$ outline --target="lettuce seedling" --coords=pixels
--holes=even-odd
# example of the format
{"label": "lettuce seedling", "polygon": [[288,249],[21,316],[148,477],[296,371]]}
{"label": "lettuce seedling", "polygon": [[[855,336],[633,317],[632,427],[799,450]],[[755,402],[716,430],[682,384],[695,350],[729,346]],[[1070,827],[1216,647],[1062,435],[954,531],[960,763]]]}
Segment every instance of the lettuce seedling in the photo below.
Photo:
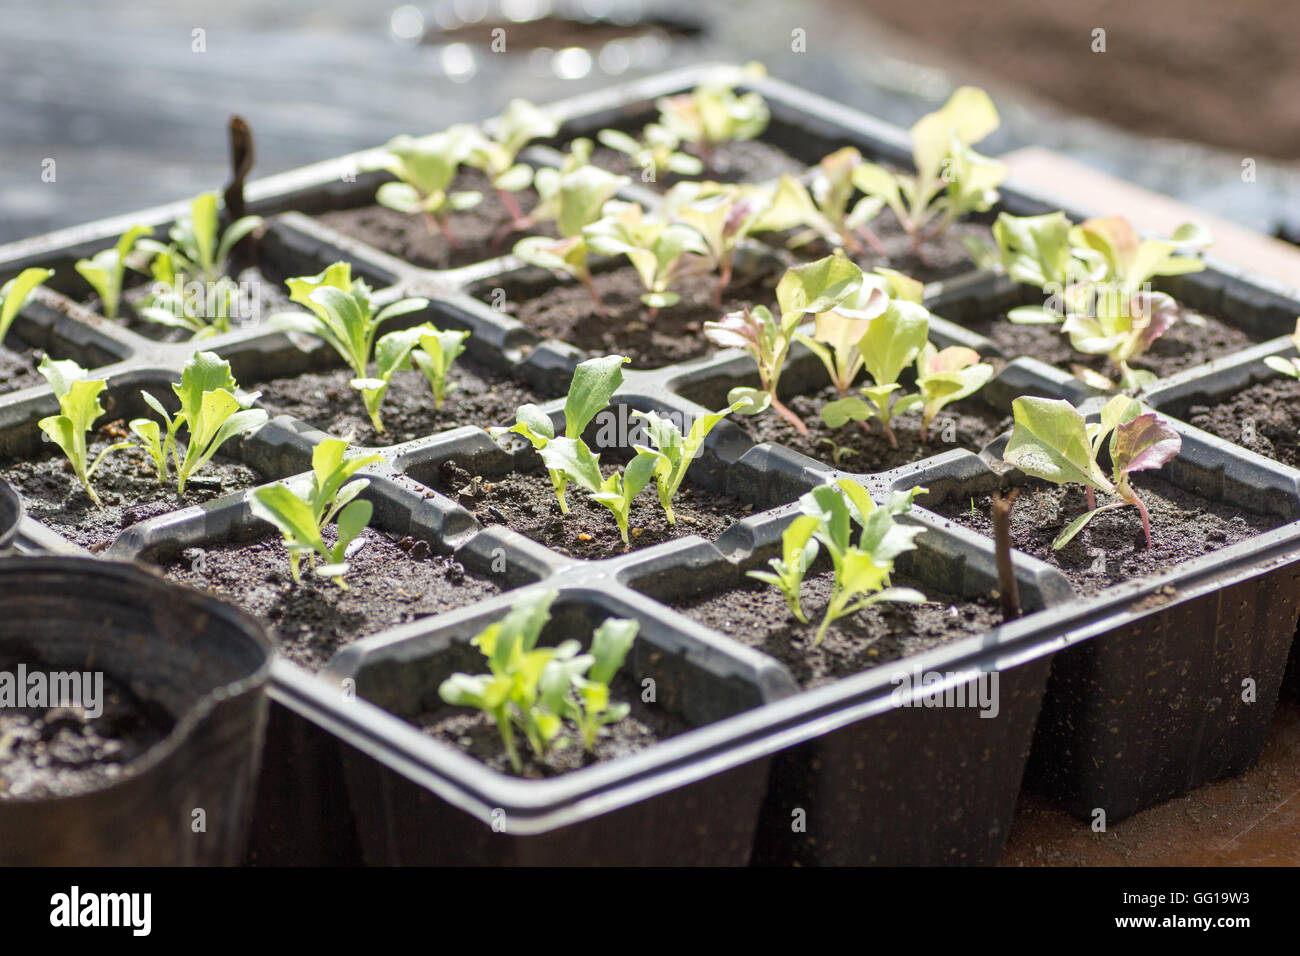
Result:
{"label": "lettuce seedling", "polygon": [[590,652],[567,659],[554,657],[543,670],[540,682],[542,697],[549,710],[575,723],[586,753],[593,753],[596,741],[602,728],[625,718],[630,711],[630,705],[610,701],[610,685],[625,660],[639,630],[639,622],[628,619],[608,618],[593,633]]}
{"label": "lettuce seedling", "polygon": [[[177,472],[177,496],[183,495],[187,481],[209,461],[226,441],[261,427],[268,419],[266,411],[248,407],[260,393],[241,397],[229,363],[212,352],[196,351],[182,370],[181,382],[171,386],[181,405],[175,417],[168,414],[161,402],[149,392],[142,392],[143,400],[162,417],[165,433],[155,419],[139,418],[131,421],[128,426],[153,461],[160,483],[168,481],[168,460]],[[179,451],[178,432],[183,424],[188,431],[184,455]]]}
{"label": "lettuce seedling", "polygon": [[0,342],[3,342],[13,322],[36,288],[45,282],[54,274],[53,270],[36,267],[25,269],[14,278],[0,286]]}
{"label": "lettuce seedling", "polygon": [[137,238],[139,247],[171,259],[173,275],[182,275],[213,284],[226,275],[229,258],[237,244],[264,222],[260,216],[247,216],[237,219],[222,231],[220,224],[218,195],[212,192],[198,194],[190,203],[190,216],[179,219],[169,231],[170,245],[164,245],[151,239]]}
{"label": "lettuce seedling", "polygon": [[681,297],[669,287],[689,262],[688,255],[707,256],[709,251],[702,236],[692,227],[646,216],[638,203],[623,204],[611,202],[605,216],[583,229],[584,242],[589,250],[602,255],[625,255],[632,264],[646,291],[639,299],[648,309],[645,322],[652,323],[660,309],[676,305]]}
{"label": "lettuce seedling", "polygon": [[[1300,380],[1300,359],[1294,358],[1284,358],[1280,356],[1267,356],[1263,360],[1268,367],[1288,377]],[[1300,350],[1300,318],[1297,318],[1296,326],[1291,338],[1292,344]]]}
{"label": "lettuce seedling", "polygon": [[652,479],[663,456],[648,449],[639,449],[637,454],[621,472],[615,471],[607,477],[602,477],[599,459],[581,438],[560,437],[551,439],[538,451],[553,476],[557,473],[590,493],[593,499],[611,512],[614,517],[624,545],[629,545],[629,524],[631,504]]}
{"label": "lettuce seedling", "polygon": [[466,124],[457,124],[444,131],[419,138],[403,135],[395,136],[386,146],[386,155],[380,166],[399,180],[380,185],[375,197],[377,203],[402,213],[423,214],[431,233],[442,234],[451,248],[458,249],[460,245],[448,226],[447,217],[450,212],[472,208],[482,200],[482,194],[477,191],[462,191],[448,194],[447,189],[482,137],[478,130]]}
{"label": "lettuce seedling", "polygon": [[532,236],[520,240],[514,247],[514,254],[528,264],[555,272],[570,275],[582,283],[592,297],[598,314],[605,317],[606,311],[590,275],[584,228],[599,219],[606,204],[630,180],[625,176],[618,176],[589,164],[591,141],[583,139],[575,141],[562,169],[543,169],[536,172],[535,185],[540,198],[529,219],[529,224],[554,219],[560,238]]}
{"label": "lettuce seedling", "polygon": [[[895,557],[914,548],[913,539],[925,529],[899,524],[895,519],[909,510],[916,496],[927,490],[919,487],[893,493],[884,505],[877,505],[861,485],[848,478],[813,489],[800,498],[801,515],[794,519],[783,534],[781,557],[768,561],[774,572],[750,571],[747,576],[778,586],[797,620],[808,622],[799,602],[803,578],[822,547],[830,557],[834,571],[834,583],[826,611],[815,635],[814,646],[819,645],[832,622],[883,600],[922,603],[926,597],[913,589],[888,587]],[[856,542],[852,539],[854,526],[860,529]]]}
{"label": "lettuce seedling", "polygon": [[997,188],[1006,176],[1005,164],[976,153],[971,147],[998,128],[1000,122],[994,103],[984,91],[973,87],[960,87],[942,108],[921,118],[911,129],[915,175],[896,173],[867,161],[853,167],[852,182],[865,194],[891,207],[911,241],[911,252],[924,256],[924,242],[943,233],[954,221],[969,213],[986,211],[997,201]]}
{"label": "lettuce seedling", "polygon": [[920,439],[923,444],[927,441],[928,427],[940,410],[950,403],[968,397],[981,388],[993,377],[994,369],[992,365],[982,362],[978,352],[964,346],[950,346],[940,350],[928,341],[916,359],[917,388],[922,400],[921,411]]}
{"label": "lettuce seedling", "polygon": [[806,217],[800,195],[806,197],[806,192],[798,181],[786,174],[773,186],[738,185],[708,182],[683,182],[673,187],[666,195],[660,215],[664,221],[673,221],[691,228],[703,238],[707,254],[720,277],[713,294],[713,307],[721,309],[723,293],[731,281],[736,253],[742,241],[750,235],[763,231],[779,231],[799,225]]}
{"label": "lettuce seedling", "polygon": [[[565,439],[579,439],[595,415],[606,408],[623,381],[622,368],[630,359],[620,355],[611,355],[583,361],[575,369],[565,403]],[[530,403],[519,407],[516,413],[516,425],[509,427],[495,427],[488,430],[494,439],[512,432],[523,435],[539,452],[556,437],[551,419],[539,406]],[[551,469],[550,473],[562,514],[568,513],[565,491],[568,481],[563,470]]]}
{"label": "lettuce seedling", "polygon": [[480,169],[488,176],[511,217],[513,229],[527,228],[527,218],[512,194],[528,188],[533,182],[533,170],[528,164],[515,162],[519,152],[532,140],[554,136],[558,132],[559,124],[550,114],[523,99],[513,99],[499,119],[490,137],[480,135],[474,138],[466,160],[466,164]]}
{"label": "lettuce seedling", "polygon": [[[369,479],[349,480],[360,469],[382,459],[379,455],[345,458],[348,439],[326,438],[313,448],[311,487],[303,494],[296,493],[283,483],[254,490],[248,502],[254,515],[272,524],[282,532],[288,552],[291,572],[294,582],[300,581],[300,561],[307,555],[317,576],[333,578],[345,590],[344,576],[349,568],[346,559],[349,544],[368,526],[373,510],[371,503],[356,497],[369,486]],[[332,548],[324,541],[323,530],[331,521],[336,524],[336,542]],[[327,563],[318,566],[315,562],[318,556]]]}
{"label": "lettuce seedling", "polygon": [[749,404],[747,399],[719,411],[696,418],[687,435],[683,436],[673,421],[654,412],[634,412],[632,416],[645,419],[648,439],[653,449],[645,446],[635,446],[638,452],[656,452],[658,457],[654,473],[659,500],[669,524],[675,524],[675,516],[671,507],[671,502],[684,479],[691,462],[698,456],[703,443],[713,428],[729,414]]}
{"label": "lettuce seedling", "polygon": [[[863,241],[879,256],[887,256],[887,252],[877,236],[867,225],[885,207],[881,196],[867,195],[853,202],[857,189],[854,180],[855,170],[864,163],[861,153],[854,147],[844,147],[825,156],[814,169],[810,192],[810,207],[805,215],[805,221],[817,234],[834,243],[841,243],[854,255],[863,254]],[[798,245],[802,240],[798,236],[793,244]]]}
{"label": "lettuce seedling", "polygon": [[[428,307],[428,299],[418,297],[401,299],[376,312],[371,301],[372,289],[363,279],[352,279],[350,264],[341,261],[333,264],[320,274],[286,280],[291,300],[308,308],[310,313],[278,313],[267,321],[274,328],[317,336],[330,345],[356,375],[349,384],[359,390],[375,432],[384,432],[379,410],[392,373],[406,364],[412,348],[419,344],[419,337],[411,329],[388,333],[376,345],[375,338],[379,327],[384,321]],[[373,350],[378,368],[376,376],[370,376],[366,370]],[[433,331],[433,326],[426,326],[424,331]]]}
{"label": "lettuce seedling", "polygon": [[682,176],[697,176],[703,171],[703,163],[696,157],[678,150],[680,139],[669,129],[661,124],[651,123],[644,127],[640,140],[624,132],[612,129],[605,129],[597,132],[597,140],[605,146],[628,156],[631,163],[642,170],[641,179],[645,182],[654,182],[660,170]]}
{"label": "lettuce seedling", "polygon": [[780,590],[794,616],[802,623],[808,623],[808,619],[801,606],[801,587],[806,573],[818,556],[820,547],[814,535],[822,523],[819,515],[801,514],[793,519],[782,534],[782,556],[768,560],[771,572],[754,570],[746,572],[748,576],[776,587]]}
{"label": "lettuce seedling", "polygon": [[720,347],[737,347],[745,349],[755,358],[760,382],[759,388],[743,387],[732,389],[727,397],[730,406],[744,403],[737,410],[742,414],[757,414],[771,407],[804,436],[808,428],[778,397],[779,384],[786,357],[804,315],[830,311],[861,287],[862,271],[844,257],[830,256],[788,270],[778,284],[776,294],[779,313],[774,315],[765,305],[730,313],[717,322],[706,322],[704,328],[706,337]]}
{"label": "lettuce seedling", "polygon": [[88,371],[72,360],[54,361],[45,355],[37,369],[52,387],[61,410],[59,415],[46,417],[37,422],[42,431],[63,450],[79,482],[97,507],[104,507],[89,481],[109,453],[133,446],[130,441],[116,443],[105,448],[93,461],[88,463],[87,437],[95,422],[105,411],[98,398],[107,386],[103,379],[90,379]]}
{"label": "lettuce seedling", "polygon": [[142,238],[153,234],[153,227],[135,224],[124,233],[113,248],[101,250],[88,259],[81,259],[75,263],[75,269],[97,294],[105,317],[114,321],[118,316],[125,273],[128,266],[137,269],[139,256],[132,255],[138,241]]}
{"label": "lettuce seedling", "polygon": [[[1122,394],[1111,399],[1101,410],[1099,422],[1089,423],[1069,402],[1024,396],[1013,401],[1014,428],[1004,452],[1004,460],[1026,474],[1058,484],[1077,483],[1085,485],[1089,496],[1089,510],[1069,523],[1053,542],[1052,549],[1060,549],[1077,535],[1097,513],[1131,505],[1139,510],[1147,547],[1152,547],[1149,517],[1145,505],[1130,484],[1130,477],[1135,471],[1159,469],[1181,451],[1181,436],[1163,419],[1153,412],[1144,411],[1138,402]],[[1098,456],[1108,435],[1112,473],[1108,478],[1098,462]],[[1095,489],[1120,497],[1120,501],[1097,508],[1092,507]]]}
{"label": "lettuce seedling", "polygon": [[439,688],[440,697],[450,705],[477,709],[488,715],[496,725],[511,765],[518,774],[523,768],[516,743],[516,726],[521,730],[539,760],[562,739],[565,718],[574,723],[585,748],[591,753],[601,728],[626,717],[628,706],[609,702],[609,686],[632,645],[638,629],[637,621],[609,618],[594,632],[590,654],[581,654],[581,644],[569,639],[553,648],[536,646],[544,626],[550,618],[550,607],[558,595],[552,589],[521,598],[501,621],[488,626],[470,641],[487,657],[490,673],[481,675],[453,674]]}
{"label": "lettuce seedling", "polygon": [[[732,84],[712,80],[700,84],[690,93],[660,98],[655,104],[660,112],[659,123],[681,142],[686,144],[703,162],[706,168],[712,168],[715,150],[724,143],[754,139],[765,131],[770,120],[770,112],[762,96],[756,92],[737,94]],[[748,68],[751,75],[762,76],[764,71],[755,63]]]}
{"label": "lettuce seedling", "polygon": [[210,283],[188,283],[186,274],[178,270],[178,262],[170,250],[164,250],[155,257],[150,267],[154,282],[149,292],[136,310],[140,317],[154,323],[191,332],[193,342],[231,331],[231,320],[240,306],[238,286],[229,277],[223,276]]}
{"label": "lettuce seedling", "polygon": [[435,409],[441,409],[446,393],[457,386],[446,381],[453,362],[465,351],[465,342],[470,336],[469,331],[443,331],[428,323],[417,328],[420,333],[417,345],[410,354],[411,363],[424,374],[429,383],[435,399]]}
{"label": "lettuce seedling", "polygon": [[901,386],[897,380],[903,368],[914,361],[927,345],[929,312],[921,305],[903,300],[891,300],[883,313],[872,319],[857,346],[862,355],[864,367],[874,383],[861,389],[867,400],[852,396],[829,403],[822,409],[821,418],[829,428],[840,428],[849,421],[867,422],[878,416],[891,446],[897,447],[897,439],[892,427],[893,417],[922,404],[922,394],[900,395]]}
{"label": "lettuce seedling", "polygon": [[1177,302],[1170,296],[1157,292],[1140,292],[1126,299],[1104,294],[1095,298],[1093,314],[1071,313],[1062,325],[1062,331],[1068,334],[1073,348],[1082,353],[1107,355],[1120,374],[1119,385],[1122,390],[1134,391],[1154,382],[1157,377],[1153,372],[1131,368],[1129,363],[1143,355],[1153,342],[1178,320],[1179,310]]}

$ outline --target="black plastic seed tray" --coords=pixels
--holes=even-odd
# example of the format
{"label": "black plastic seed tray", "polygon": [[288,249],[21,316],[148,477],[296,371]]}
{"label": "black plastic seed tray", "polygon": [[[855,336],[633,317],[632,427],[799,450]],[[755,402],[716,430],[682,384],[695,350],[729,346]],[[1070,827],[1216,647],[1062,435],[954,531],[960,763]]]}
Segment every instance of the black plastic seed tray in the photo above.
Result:
{"label": "black plastic seed tray", "polygon": [[[592,562],[559,553],[499,525],[486,525],[437,489],[449,461],[485,477],[538,470],[537,456],[522,442],[493,443],[484,421],[375,450],[384,458],[368,471],[376,528],[425,543],[505,590],[493,599],[364,637],[340,652],[319,676],[283,659],[273,664],[272,706],[253,837],[255,862],[993,863],[1000,852],[1028,756],[1034,783],[1085,816],[1100,806],[1113,819],[1247,765],[1258,755],[1300,607],[1295,524],[1081,601],[1061,573],[1023,554],[1015,558],[1026,618],[805,692],[776,660],[712,631],[673,608],[684,601],[733,587],[773,554],[797,496],[844,473],[778,444],[758,445],[734,422],[716,428],[690,474],[691,485],[739,498],[747,510],[714,541],[692,536]],[[549,639],[566,626],[579,636],[610,613],[635,616],[643,637],[624,669],[629,680],[653,679],[666,709],[693,729],[639,753],[543,782],[507,778],[423,734],[409,722],[431,705],[445,673],[473,666],[465,641],[530,587],[561,592]],[[525,275],[520,262],[507,255],[444,271],[427,271],[323,225],[313,214],[367,204],[382,175],[362,171],[373,155],[364,152],[250,184],[251,210],[271,216],[259,263],[271,275],[303,275],[342,257],[377,287],[379,300],[425,294],[431,306],[398,321],[470,330],[469,355],[492,370],[527,381],[543,399],[561,394],[590,343],[545,339],[493,304],[493,291]],[[72,262],[103,247],[136,221],[163,227],[186,209],[176,204],[0,248],[0,279],[37,263],[61,269],[53,288],[38,292],[10,333],[18,343],[95,367],[108,382],[105,404],[112,418],[142,414],[141,387],[164,395],[192,348],[153,340],[77,306]],[[1090,394],[1065,371],[1008,354],[971,329],[1025,298],[1002,277],[974,270],[927,287],[936,343],[969,345],[999,364],[999,375],[976,399],[1003,416],[1021,393],[1084,399]],[[765,139],[805,165],[844,144],[891,163],[908,162],[905,132],[773,79],[743,81],[769,99],[774,121]],[[1203,494],[1295,521],[1300,475],[1179,424],[1186,446],[1170,478]],[[733,349],[658,369],[628,370],[612,411],[656,409],[689,418],[721,405],[728,388],[753,382],[752,361]],[[105,553],[150,561],[263,532],[241,492],[125,527]],[[904,569],[922,581],[960,598],[986,595],[996,584],[992,546],[985,538],[918,507],[913,519],[928,528]],[[1210,272],[1178,279],[1168,290],[1261,338],[1284,335],[1300,311],[1293,296],[1216,263]],[[567,138],[649,119],[656,96],[690,89],[708,67],[659,76],[556,106],[566,124],[553,144],[529,151],[536,163],[555,163]],[[327,349],[252,325],[203,343],[229,360],[242,387],[338,365]],[[931,458],[890,471],[852,462],[872,494],[925,483],[935,499],[998,486],[996,442],[984,456],[938,446]],[[304,477],[319,430],[281,416],[228,450],[267,480]],[[0,456],[11,459],[40,449],[36,420],[57,408],[48,388],[0,395]],[[973,708],[918,707],[921,691],[898,692],[912,671],[938,674],[945,689],[999,677],[999,714],[987,719]],[[815,357],[796,347],[782,385],[790,394],[816,391],[825,381]],[[1158,383],[1151,400],[1172,415],[1177,387],[1237,366],[1227,358]],[[19,552],[76,550],[28,518],[16,539]],[[1057,207],[1008,183],[999,208],[1027,215]],[[745,249],[741,268],[786,263],[783,251],[755,243]],[[651,205],[656,196],[635,183],[624,194]],[[1241,700],[1240,681],[1256,682],[1254,703]],[[544,404],[559,423],[562,402]]]}

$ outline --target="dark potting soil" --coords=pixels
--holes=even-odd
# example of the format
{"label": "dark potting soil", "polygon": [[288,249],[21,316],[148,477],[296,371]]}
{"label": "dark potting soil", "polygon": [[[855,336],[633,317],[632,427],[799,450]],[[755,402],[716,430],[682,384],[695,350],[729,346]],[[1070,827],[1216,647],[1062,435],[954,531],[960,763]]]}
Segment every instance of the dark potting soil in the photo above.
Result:
{"label": "dark potting soil", "polygon": [[[471,264],[509,253],[521,234],[512,232],[500,235],[513,220],[506,206],[487,178],[479,170],[465,169],[458,174],[448,191],[480,191],[484,197],[479,204],[465,211],[449,213],[446,223],[456,245],[451,244],[443,232],[432,230],[425,216],[399,212],[377,204],[327,212],[315,216],[320,222],[343,233],[420,267],[432,269],[448,269]],[[522,211],[527,214],[538,203],[535,191],[529,189],[513,194]],[[546,223],[529,230],[530,234],[555,236],[553,224]]]}
{"label": "dark potting soil", "polygon": [[[799,177],[805,170],[804,164],[790,156],[778,147],[760,140],[724,143],[713,152],[712,166],[696,176],[681,176],[667,171],[655,170],[647,172],[626,154],[597,144],[592,155],[592,163],[617,174],[629,176],[636,185],[662,192],[685,180],[703,180],[732,183],[755,183],[778,179],[785,172]],[[639,138],[641,130],[635,127],[624,131],[635,138]]]}
{"label": "dark potting soil", "polygon": [[21,389],[44,384],[46,380],[37,370],[43,351],[27,348],[14,349],[0,344],[0,394]]}
{"label": "dark potting soil", "polygon": [[[266,622],[284,655],[313,670],[321,669],[341,647],[392,626],[462,607],[499,593],[495,584],[470,575],[456,560],[431,553],[427,541],[393,536],[369,527],[352,544],[345,590],[333,582],[314,577],[306,560],[302,561],[300,583],[292,580],[287,552],[278,533],[250,541],[234,541],[186,550],[163,567],[168,578],[196,587],[236,604]],[[324,529],[327,542],[335,541],[333,525]]]}
{"label": "dark potting soil", "polygon": [[[976,221],[957,221],[939,236],[928,239],[916,253],[912,251],[911,240],[892,211],[887,208],[868,224],[884,250],[884,256],[861,239],[861,250],[845,253],[866,270],[882,267],[895,269],[916,280],[927,283],[950,278],[976,269],[976,264],[963,240],[978,242],[991,249],[997,248],[988,224]],[[824,240],[817,238],[789,249],[798,260],[811,261],[833,254],[834,248]],[[773,233],[756,235],[779,247],[785,246],[794,233]]]}
{"label": "dark potting soil", "polygon": [[[1261,341],[1213,315],[1194,312],[1184,307],[1180,309],[1180,318],[1151,347],[1142,357],[1130,363],[1135,368],[1150,370],[1162,377],[1220,358]],[[1008,359],[1023,356],[1032,357],[1068,371],[1072,365],[1081,365],[1115,379],[1118,375],[1106,356],[1086,355],[1073,349],[1068,335],[1062,333],[1058,325],[1015,325],[1002,314],[965,323],[968,328],[992,340]]]}
{"label": "dark potting soil", "polygon": [[[957,401],[943,408],[931,423],[925,445],[920,442],[920,416],[918,412],[909,412],[894,418],[892,425],[898,445],[892,446],[878,420],[871,420],[868,431],[858,423],[849,423],[838,429],[830,429],[820,418],[821,408],[840,397],[833,387],[827,386],[815,394],[794,396],[785,404],[808,425],[809,435],[800,435],[786,419],[770,410],[756,416],[735,416],[731,418],[757,442],[780,444],[815,459],[851,472],[876,473],[959,448],[977,452],[1012,424],[1010,418],[975,401]],[[835,448],[848,450],[838,463],[834,459]]]}
{"label": "dark potting soil", "polygon": [[[1081,595],[1090,595],[1121,582],[1157,574],[1180,563],[1220,549],[1280,526],[1285,519],[1247,512],[1238,507],[1209,500],[1183,490],[1156,476],[1136,475],[1133,484],[1149,510],[1153,548],[1146,549],[1139,512],[1132,506],[1101,513],[1061,550],[1052,551],[1052,542],[1068,523],[1084,512],[1087,504],[1082,486],[1059,487],[1034,480],[1023,484],[1012,513],[1012,539],[1014,547],[1063,571]],[[989,495],[960,498],[933,505],[922,498],[918,503],[966,527],[992,537]],[[1109,503],[1099,492],[1097,505]]]}
{"label": "dark potting soil", "polygon": [[[39,799],[69,796],[108,786],[128,772],[129,764],[169,734],[175,722],[161,706],[143,702],[110,676],[104,675],[99,701],[103,711],[96,717],[89,717],[84,707],[56,706],[0,706],[0,807],[5,799]],[[5,657],[0,658],[0,670],[16,676],[20,663],[25,665],[27,674],[67,671],[36,661]]]}
{"label": "dark potting soil", "polygon": [[[239,284],[240,296],[230,317],[230,325],[232,329],[260,324],[270,316],[279,312],[304,310],[290,300],[284,282],[287,277],[273,270],[253,265],[236,272],[232,278]],[[128,271],[117,320],[139,335],[158,341],[171,342],[183,342],[191,339],[194,333],[187,329],[176,328],[142,318],[136,311],[151,290],[153,280],[147,276]],[[81,303],[90,311],[101,312],[102,305],[98,296],[93,294]]]}
{"label": "dark potting soil", "polygon": [[[21,494],[27,514],[79,545],[98,552],[111,543],[123,529],[137,522],[255,486],[264,480],[250,467],[219,454],[187,482],[184,498],[177,498],[174,472],[166,486],[161,485],[149,457],[138,448],[124,449],[108,455],[90,480],[104,507],[98,509],[77,480],[61,450],[50,443],[35,458],[0,465],[0,475]],[[120,420],[103,425],[93,433],[87,457],[92,461],[108,445],[130,437]]]}
{"label": "dark potting soil", "polygon": [[785,664],[802,688],[814,687],[992,629],[1002,623],[1001,613],[993,599],[973,601],[957,598],[923,586],[904,575],[893,575],[891,585],[920,589],[930,600],[923,605],[882,601],[830,625],[820,646],[813,643],[833,587],[833,572],[827,571],[805,578],[800,603],[811,624],[802,624],[794,617],[779,590],[756,581],[679,607],[682,613]]}
{"label": "dark potting soil", "polygon": [[[586,752],[577,733],[564,745],[552,748],[540,760],[533,752],[522,733],[517,731],[515,739],[523,767],[521,776],[534,779],[556,776],[593,764],[629,755],[691,729],[659,706],[642,702],[639,683],[620,673],[611,686],[611,701],[630,704],[631,710],[626,718],[603,728],[596,739],[592,755]],[[415,721],[425,732],[445,743],[458,748],[499,772],[515,775],[495,723],[483,712],[443,708],[418,716]]]}
{"label": "dark potting soil", "polygon": [[[752,514],[752,506],[731,497],[684,483],[672,501],[676,524],[667,523],[652,481],[633,503],[629,521],[629,547],[623,544],[612,512],[592,500],[586,492],[570,483],[566,491],[569,514],[561,514],[552,482],[545,471],[523,474],[513,473],[489,479],[471,474],[454,462],[444,463],[440,470],[438,490],[469,510],[483,525],[503,525],[555,551],[583,559],[601,559],[693,534],[714,540],[733,523]],[[612,472],[612,465],[602,468],[606,476]]]}
{"label": "dark potting soil", "polygon": [[442,409],[435,409],[433,394],[426,377],[417,369],[398,371],[393,376],[380,410],[385,432],[375,433],[359,392],[349,384],[354,375],[348,368],[307,373],[258,385],[262,393],[259,404],[272,415],[289,415],[338,438],[354,432],[354,441],[362,445],[385,446],[465,425],[488,426],[513,423],[517,406],[540,400],[529,387],[463,355],[452,367],[448,380],[456,386],[445,394]]}
{"label": "dark potting soil", "polygon": [[1212,406],[1194,405],[1187,408],[1187,420],[1193,425],[1230,442],[1292,467],[1300,466],[1300,381],[1280,377],[1256,384],[1218,401]]}
{"label": "dark potting soil", "polygon": [[[724,293],[721,309],[712,306],[717,277],[711,274],[685,276],[673,283],[673,290],[682,295],[679,303],[658,313],[652,324],[647,324],[647,309],[639,299],[645,290],[634,268],[628,266],[596,274],[593,280],[607,312],[606,318],[597,314],[591,295],[580,283],[570,281],[532,280],[503,285],[508,299],[504,309],[540,337],[562,340],[592,355],[619,354],[629,356],[632,368],[657,368],[710,353],[716,349],[703,335],[703,323],[719,319],[723,314],[760,304],[773,306],[775,284],[780,275],[770,271],[756,275],[738,274]],[[493,289],[479,289],[480,297],[491,302]]]}

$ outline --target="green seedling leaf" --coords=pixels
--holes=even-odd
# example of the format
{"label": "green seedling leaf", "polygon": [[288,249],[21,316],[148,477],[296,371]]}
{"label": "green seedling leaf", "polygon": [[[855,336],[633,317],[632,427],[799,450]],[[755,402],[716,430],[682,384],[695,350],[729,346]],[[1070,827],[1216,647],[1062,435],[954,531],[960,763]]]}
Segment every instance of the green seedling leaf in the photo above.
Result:
{"label": "green seedling leaf", "polygon": [[13,322],[36,288],[45,282],[54,274],[52,270],[41,268],[29,268],[23,270],[19,275],[0,286],[0,342],[3,342]]}

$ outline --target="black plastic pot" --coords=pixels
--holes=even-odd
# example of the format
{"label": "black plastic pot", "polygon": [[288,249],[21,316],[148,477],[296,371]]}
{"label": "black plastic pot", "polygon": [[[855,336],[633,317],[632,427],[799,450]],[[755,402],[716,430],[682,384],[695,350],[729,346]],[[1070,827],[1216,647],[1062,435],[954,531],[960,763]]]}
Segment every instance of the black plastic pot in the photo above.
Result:
{"label": "black plastic pot", "polygon": [[[1263,739],[1280,670],[1278,633],[1296,623],[1295,524],[1152,578],[1079,602],[1047,566],[1017,555],[1022,595],[1037,612],[988,634],[909,660],[958,684],[997,671],[1003,696],[1000,716],[905,706],[886,667],[800,693],[784,669],[663,606],[706,588],[724,588],[769,555],[798,495],[842,473],[780,446],[755,446],[739,428],[724,422],[711,436],[690,480],[743,499],[756,511],[713,543],[690,537],[607,561],[587,562],[553,552],[500,527],[482,527],[462,507],[433,491],[440,463],[453,459],[485,476],[538,467],[531,448],[497,446],[480,428],[463,428],[383,449],[368,495],[384,530],[418,537],[506,587],[557,587],[580,620],[615,608],[644,620],[658,642],[691,663],[672,680],[730,681],[718,707],[686,716],[699,728],[643,753],[542,784],[509,780],[422,735],[405,722],[485,615],[504,609],[516,594],[374,635],[345,650],[330,666],[332,682],[283,660],[272,666],[270,731],[253,836],[255,862],[743,862],[752,835],[760,862],[994,863],[1005,833],[1032,734],[1032,777],[1082,815],[1101,805],[1112,819],[1250,763]],[[353,174],[375,157],[363,152],[249,184],[251,210],[273,217],[261,248],[274,270],[305,275],[343,257],[377,287],[377,300],[426,294],[432,305],[399,321],[470,330],[470,355],[552,394],[561,394],[587,343],[546,340],[476,297],[520,272],[509,255],[441,273],[423,270],[328,228],[309,214],[370,203],[381,174]],[[191,354],[189,345],[154,342],[75,305],[65,295],[73,261],[108,245],[133,222],[164,225],[186,209],[177,204],[0,248],[0,280],[29,265],[56,265],[62,276],[35,296],[12,329],[21,340],[100,368],[112,417],[142,413],[140,388],[161,392]],[[774,121],[765,138],[805,163],[847,144],[874,158],[907,164],[905,132],[770,78],[751,82],[769,101]],[[752,360],[733,350],[658,370],[630,371],[615,404],[696,415],[754,377]],[[1207,273],[1176,279],[1169,289],[1193,307],[1218,309],[1257,335],[1282,335],[1300,309],[1285,291],[1216,263]],[[107,553],[150,560],[248,530],[255,520],[240,494],[126,528]],[[656,97],[691,88],[704,71],[679,71],[557,105],[564,127],[552,145],[529,150],[530,162],[555,164],[565,139],[646,119]],[[1183,431],[1191,453],[1174,480],[1246,504],[1273,487],[1275,511],[1294,519],[1295,489],[1278,469]],[[1009,357],[960,322],[1020,302],[1025,292],[984,271],[927,286],[937,344],[966,344],[1001,363]],[[929,529],[911,570],[955,593],[973,595],[993,587],[992,551],[984,539],[918,512]],[[250,326],[203,343],[227,358],[244,385],[337,363],[327,348]],[[304,473],[320,432],[281,417],[229,451],[270,480]],[[857,476],[876,494],[921,482],[940,495],[998,480],[973,453],[950,452],[885,474]],[[1083,400],[1091,393],[1067,374],[1031,359],[1009,360],[977,400],[1006,414],[1014,396],[1029,393]],[[27,456],[40,446],[36,421],[57,407],[48,387],[0,396],[0,456]],[[782,387],[800,393],[825,383],[818,360],[796,346]],[[1007,184],[1000,207],[1017,214],[1044,213],[1057,205]],[[68,550],[67,542],[27,520],[17,542],[22,550]],[[1256,703],[1239,706],[1229,692],[1243,667],[1258,681]],[[1247,629],[1226,600],[1260,601],[1257,620]],[[806,833],[790,829],[791,805],[808,813]],[[657,197],[633,184],[623,195],[653,205]],[[507,836],[491,830],[494,808],[506,812]],[[1049,660],[1046,709],[1033,736]],[[1204,636],[1211,618],[1223,623],[1224,637]],[[744,255],[763,261],[773,250],[753,245]],[[1133,744],[1117,756],[1109,745],[1117,737]],[[703,829],[694,843],[684,819]]]}
{"label": "black plastic pot", "polygon": [[0,480],[0,556],[8,553],[17,537],[20,524],[23,518],[23,505],[20,497],[8,483]]}
{"label": "black plastic pot", "polygon": [[6,622],[0,644],[5,654],[58,671],[101,670],[148,704],[162,708],[176,721],[169,734],[131,763],[118,780],[100,788],[54,799],[0,799],[0,863],[11,865],[124,865],[237,864],[243,857],[266,717],[266,688],[271,651],[261,626],[242,612],[129,564],[86,559],[29,557],[0,559],[0,614]]}

